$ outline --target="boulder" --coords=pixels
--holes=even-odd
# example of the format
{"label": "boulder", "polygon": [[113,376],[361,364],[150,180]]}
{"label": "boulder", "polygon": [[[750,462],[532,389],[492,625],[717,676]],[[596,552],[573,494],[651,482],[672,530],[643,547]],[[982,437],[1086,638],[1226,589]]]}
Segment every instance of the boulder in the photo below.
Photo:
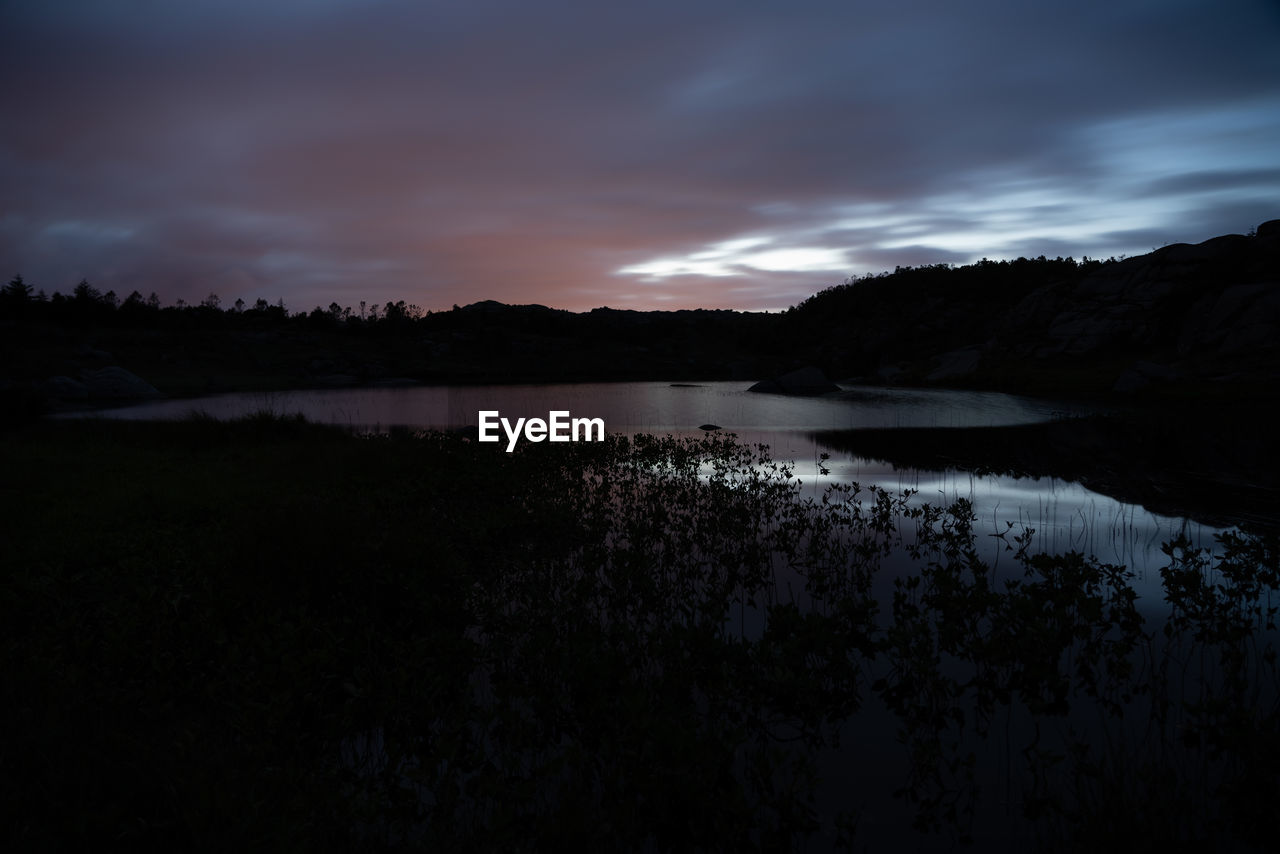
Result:
{"label": "boulder", "polygon": [[114,366],[94,371],[87,371],[82,374],[83,383],[90,398],[109,400],[148,399],[162,397],[160,392],[140,377],[120,367]]}
{"label": "boulder", "polygon": [[830,381],[819,368],[808,366],[775,378],[764,380],[753,385],[747,390],[755,392],[795,395],[818,395],[840,390],[838,386]]}
{"label": "boulder", "polygon": [[1138,392],[1145,390],[1156,384],[1172,382],[1178,378],[1178,373],[1172,368],[1166,365],[1143,360],[1135,361],[1132,366],[1120,375],[1113,387],[1113,391],[1126,394]]}
{"label": "boulder", "polygon": [[84,383],[67,376],[55,376],[45,381],[42,386],[42,390],[48,397],[63,400],[86,400],[89,395],[89,390]]}
{"label": "boulder", "polygon": [[1254,237],[1257,242],[1269,246],[1280,246],[1280,220],[1270,220],[1261,224],[1256,228]]}
{"label": "boulder", "polygon": [[948,352],[938,357],[938,362],[935,368],[926,378],[930,381],[937,381],[960,378],[973,374],[979,364],[981,356],[980,350],[976,348],[965,348]]}

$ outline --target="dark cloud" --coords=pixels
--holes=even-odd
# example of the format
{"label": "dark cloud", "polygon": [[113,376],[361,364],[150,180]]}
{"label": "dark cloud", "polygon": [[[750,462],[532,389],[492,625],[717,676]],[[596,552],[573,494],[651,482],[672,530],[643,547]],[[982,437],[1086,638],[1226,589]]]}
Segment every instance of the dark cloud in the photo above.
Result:
{"label": "dark cloud", "polygon": [[[1089,2],[1065,10],[1011,1],[829,4],[478,2],[151,3],[133,0],[6,3],[0,48],[0,259],[46,289],[67,289],[82,275],[120,291],[157,290],[167,299],[284,297],[293,307],[405,298],[431,309],[486,298],[563,306],[779,308],[848,276],[897,266],[1025,255],[1104,255],[1246,229],[1276,215],[1280,137],[1280,21],[1266,2]],[[718,260],[714,276],[689,273],[716,247],[750,238],[764,243]]]}
{"label": "dark cloud", "polygon": [[1163,177],[1152,181],[1147,185],[1145,193],[1153,197],[1174,196],[1242,190],[1251,190],[1267,192],[1273,197],[1280,197],[1280,168],[1260,168],[1256,169],[1229,169],[1207,170]]}

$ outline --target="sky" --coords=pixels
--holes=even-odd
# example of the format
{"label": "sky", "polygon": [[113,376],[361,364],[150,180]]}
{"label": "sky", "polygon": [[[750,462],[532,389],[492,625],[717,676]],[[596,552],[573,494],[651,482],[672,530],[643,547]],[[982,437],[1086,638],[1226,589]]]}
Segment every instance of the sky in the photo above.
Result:
{"label": "sky", "polygon": [[1280,215],[1280,3],[1275,0],[994,0],[561,2],[557,0],[0,0],[0,269],[52,294],[86,278],[102,291],[157,293],[163,301],[283,299],[291,310],[401,300],[433,311],[487,299],[584,311],[592,308],[780,310],[845,279],[904,266],[1043,255],[1106,258],[1248,230]]}

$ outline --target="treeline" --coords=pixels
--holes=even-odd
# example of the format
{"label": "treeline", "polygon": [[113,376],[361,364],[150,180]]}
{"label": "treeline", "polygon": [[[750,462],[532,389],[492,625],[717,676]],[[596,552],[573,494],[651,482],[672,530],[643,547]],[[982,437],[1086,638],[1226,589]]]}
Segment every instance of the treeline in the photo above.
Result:
{"label": "treeline", "polygon": [[213,292],[196,304],[180,300],[164,306],[155,291],[145,297],[136,289],[122,300],[114,291],[102,292],[84,279],[69,294],[36,292],[19,273],[0,292],[0,321],[30,327],[56,327],[87,330],[129,329],[167,331],[199,331],[322,332],[338,336],[415,338],[425,335],[458,333],[476,337],[490,353],[510,346],[513,336],[535,336],[541,341],[533,349],[542,351],[548,339],[561,339],[602,346],[666,343],[678,349],[699,350],[711,346],[733,349],[752,346],[742,338],[747,336],[758,345],[763,330],[776,328],[777,315],[720,310],[635,311],[600,308],[578,313],[537,304],[512,305],[486,300],[434,313],[401,299],[379,305],[362,300],[353,307],[336,303],[306,311],[290,311],[282,298],[273,304],[262,298],[251,304],[240,298],[228,306]]}
{"label": "treeline", "polygon": [[1020,257],[1013,260],[994,261],[985,258],[969,265],[940,264],[896,267],[894,271],[849,278],[843,283],[821,290],[790,309],[788,313],[830,312],[847,308],[853,301],[865,299],[869,291],[880,289],[895,293],[905,291],[932,294],[942,290],[961,291],[970,296],[998,296],[1011,289],[1026,291],[1045,285],[1090,274],[1109,264],[1123,259],[1110,258],[1106,261],[1085,257],[1078,261],[1071,257],[1050,259],[1042,255],[1035,258]]}
{"label": "treeline", "polygon": [[[327,329],[405,326],[463,311],[489,317],[513,308],[544,316],[571,314],[537,305],[508,306],[488,300],[446,312],[433,312],[402,300],[343,306],[335,302],[306,311],[290,311],[282,298],[273,303],[259,297],[252,305],[240,298],[227,306],[215,292],[195,304],[182,299],[164,306],[155,291],[146,296],[135,290],[122,299],[113,289],[104,293],[83,278],[69,294],[36,290],[18,274],[0,292],[0,317],[54,322],[83,321],[106,325],[253,326],[288,324]],[[1025,290],[1092,272],[1106,263],[1098,259],[1048,258],[1042,255],[1036,258],[1021,257],[1011,261],[982,260],[965,266],[942,264],[896,267],[894,271],[855,277],[815,293],[787,310],[788,315],[840,312],[868,296],[870,291],[932,293],[940,289],[964,292],[967,296],[998,295],[1010,288]],[[675,314],[679,312],[641,312],[645,314]],[[612,312],[603,308],[592,312]]]}
{"label": "treeline", "polygon": [[220,326],[268,326],[289,324],[325,328],[399,325],[421,320],[432,313],[401,300],[380,306],[362,301],[355,307],[331,303],[327,309],[317,306],[311,311],[290,312],[282,298],[273,304],[261,298],[250,304],[239,298],[225,307],[218,294],[212,293],[198,303],[188,303],[181,298],[171,305],[164,305],[155,291],[145,297],[136,289],[122,300],[114,290],[103,292],[83,278],[68,295],[57,291],[50,296],[43,290],[36,290],[18,273],[0,292],[0,317],[13,320],[56,323],[65,322],[109,326],[170,326],[212,328]]}
{"label": "treeline", "polygon": [[66,358],[54,352],[50,342],[108,351],[140,376],[173,374],[176,366],[201,365],[205,376],[222,377],[221,365],[240,364],[251,351],[258,355],[223,382],[238,387],[270,368],[280,382],[311,383],[330,375],[358,378],[407,377],[433,382],[485,382],[668,379],[760,379],[810,365],[850,382],[953,386],[1046,394],[1131,392],[1134,387],[1197,395],[1230,386],[1233,394],[1252,394],[1273,385],[1280,366],[1275,332],[1280,261],[1280,228],[1264,223],[1253,236],[1227,235],[1194,245],[1174,244],[1138,257],[1105,260],[1044,257],[907,267],[846,280],[778,313],[719,310],[635,311],[600,308],[584,312],[484,301],[433,313],[403,300],[291,312],[282,300],[225,303],[214,293],[195,304],[162,305],[158,295],[103,293],[83,279],[70,294],[46,296],[17,276],[0,290],[0,354],[26,367],[9,367],[8,376],[28,379],[67,374]]}

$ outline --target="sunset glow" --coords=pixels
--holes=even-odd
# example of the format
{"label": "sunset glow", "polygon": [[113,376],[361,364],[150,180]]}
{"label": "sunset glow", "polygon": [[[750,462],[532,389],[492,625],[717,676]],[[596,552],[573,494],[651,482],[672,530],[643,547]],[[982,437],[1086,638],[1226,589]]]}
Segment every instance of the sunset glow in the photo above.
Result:
{"label": "sunset glow", "polygon": [[589,7],[560,3],[434,4],[387,2],[141,4],[116,0],[49,4],[21,0],[5,4],[0,36],[0,260],[40,290],[68,292],[82,277],[120,294],[157,291],[164,300],[283,298],[291,308],[404,299],[432,310],[486,299],[585,310],[596,306],[767,309],[787,306],[846,278],[906,265],[967,262],[983,257],[1117,255],[1249,229],[1280,214],[1280,13],[1268,2],[1084,4],[1071,14],[1000,0],[919,5],[802,3],[770,8],[720,2]]}

